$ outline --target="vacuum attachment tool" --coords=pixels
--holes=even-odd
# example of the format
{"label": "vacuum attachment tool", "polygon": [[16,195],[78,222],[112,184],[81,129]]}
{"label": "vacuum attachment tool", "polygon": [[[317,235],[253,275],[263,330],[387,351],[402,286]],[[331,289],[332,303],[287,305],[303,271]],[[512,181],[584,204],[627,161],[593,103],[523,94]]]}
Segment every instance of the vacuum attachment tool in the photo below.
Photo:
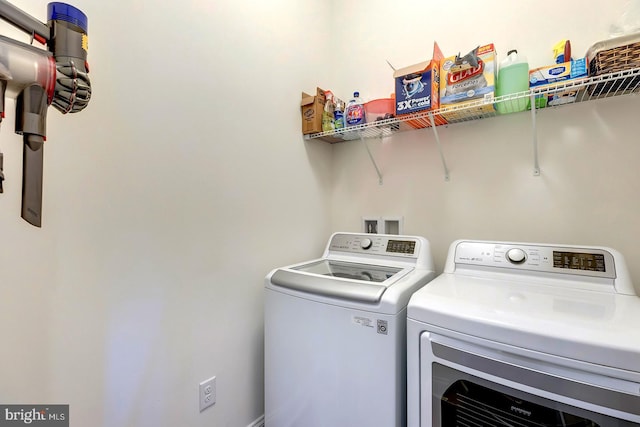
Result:
{"label": "vacuum attachment tool", "polygon": [[44,143],[46,131],[47,93],[39,84],[32,84],[23,90],[16,99],[16,121],[15,132],[23,135],[23,162],[22,185],[22,202],[21,217],[36,227],[41,227],[42,206],[43,160]]}

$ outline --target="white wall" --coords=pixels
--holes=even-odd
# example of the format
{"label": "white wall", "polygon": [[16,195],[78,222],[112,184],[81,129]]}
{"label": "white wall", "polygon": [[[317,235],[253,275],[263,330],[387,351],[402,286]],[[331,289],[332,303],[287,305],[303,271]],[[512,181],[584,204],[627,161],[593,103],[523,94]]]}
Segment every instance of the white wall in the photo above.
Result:
{"label": "white wall", "polygon": [[[35,229],[20,219],[21,138],[13,133],[14,103],[10,101],[0,137],[0,147],[5,154],[5,193],[0,196],[0,337],[0,403],[70,403],[72,426],[246,426],[263,413],[262,278],[273,267],[318,256],[329,234],[330,209],[331,149],[327,144],[305,143],[300,134],[299,91],[312,91],[325,74],[327,12],[323,1],[217,2],[89,1],[71,1],[89,16],[89,59],[94,95],[86,111],[65,116],[50,108],[45,158],[43,228]],[[203,413],[198,412],[198,382],[217,375],[217,404]],[[15,0],[14,4],[41,20],[46,20],[46,0]],[[0,34],[17,34],[7,25],[2,25]]]}
{"label": "white wall", "polygon": [[[458,238],[469,238],[612,246],[626,255],[636,287],[640,288],[640,266],[633,262],[638,256],[640,174],[637,167],[640,149],[637,143],[640,129],[637,117],[640,98],[632,96],[540,111],[537,116],[541,176],[533,177],[531,117],[529,112],[438,128],[451,175],[451,182],[446,182],[433,135],[429,129],[402,134],[382,143],[375,140],[369,142],[384,175],[384,184],[380,186],[372,164],[359,141],[334,146],[333,228],[359,230],[362,215],[404,215],[405,233],[424,235],[433,243],[438,270],[442,270],[449,243]],[[619,18],[627,2],[621,0],[590,7],[579,1],[553,2],[460,1],[453,3],[405,0],[394,4],[376,0],[343,2],[345,9],[336,26],[355,38],[356,54],[342,52],[344,63],[341,91],[345,94],[357,88],[370,99],[386,96],[393,87],[391,73],[384,60],[388,59],[399,68],[430,57],[432,41],[437,40],[445,55],[463,54],[478,45],[494,42],[501,60],[509,49],[516,48],[528,57],[532,68],[552,63],[551,48],[558,40],[570,38],[575,56],[584,55],[592,44],[608,37],[609,26]],[[352,13],[357,13],[358,19],[349,19]]]}
{"label": "white wall", "polygon": [[[262,413],[262,279],[271,267],[317,256],[331,230],[358,230],[361,214],[404,214],[406,232],[425,235],[433,242],[440,268],[449,242],[459,237],[609,244],[634,257],[638,202],[636,97],[539,113],[542,177],[532,178],[528,115],[522,114],[440,129],[451,172],[451,181],[445,184],[432,136],[426,131],[406,133],[387,144],[371,144],[385,176],[381,187],[362,147],[354,143],[332,146],[317,141],[303,142],[299,130],[299,96],[319,85],[341,94],[358,89],[369,98],[385,96],[394,88],[385,59],[400,67],[429,57],[435,39],[447,55],[493,41],[501,54],[515,46],[528,54],[534,64],[542,64],[556,40],[569,36],[577,53],[603,37],[622,0],[595,9],[577,1],[536,3],[537,8],[521,2],[457,2],[356,0],[338,2],[280,0],[267,2],[175,2],[78,0],[72,3],[89,15],[89,58],[94,95],[86,111],[65,117],[50,109],[45,160],[43,229],[35,229],[20,219],[21,138],[13,134],[14,106],[10,100],[0,134],[0,147],[5,154],[6,192],[0,196],[0,402],[5,403],[70,403],[73,426],[246,426]],[[197,383],[213,375],[218,376],[218,404],[200,415],[197,409]],[[45,0],[16,0],[12,2],[43,21],[47,17]],[[636,282],[640,282],[640,272],[631,264]],[[16,34],[4,24],[0,34]]]}

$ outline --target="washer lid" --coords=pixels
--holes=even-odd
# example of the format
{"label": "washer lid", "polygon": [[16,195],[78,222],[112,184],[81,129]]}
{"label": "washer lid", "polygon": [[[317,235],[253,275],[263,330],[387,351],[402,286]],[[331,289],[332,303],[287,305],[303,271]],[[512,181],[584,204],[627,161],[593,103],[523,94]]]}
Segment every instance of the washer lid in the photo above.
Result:
{"label": "washer lid", "polygon": [[347,262],[325,259],[291,268],[294,270],[327,276],[345,278],[359,281],[380,283],[385,281],[402,270],[402,268],[374,265]]}
{"label": "washer lid", "polygon": [[278,269],[271,278],[271,284],[302,292],[359,302],[378,303],[387,287],[413,269],[355,263],[324,259],[292,267],[288,269]]}

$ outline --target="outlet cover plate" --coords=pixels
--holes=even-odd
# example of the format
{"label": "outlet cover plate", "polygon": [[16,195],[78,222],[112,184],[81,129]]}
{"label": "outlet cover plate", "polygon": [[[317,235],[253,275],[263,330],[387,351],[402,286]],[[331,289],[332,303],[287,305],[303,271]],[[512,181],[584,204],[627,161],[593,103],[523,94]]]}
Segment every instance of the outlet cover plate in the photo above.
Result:
{"label": "outlet cover plate", "polygon": [[213,405],[216,403],[216,377],[214,376],[204,381],[199,384],[199,406],[200,412]]}

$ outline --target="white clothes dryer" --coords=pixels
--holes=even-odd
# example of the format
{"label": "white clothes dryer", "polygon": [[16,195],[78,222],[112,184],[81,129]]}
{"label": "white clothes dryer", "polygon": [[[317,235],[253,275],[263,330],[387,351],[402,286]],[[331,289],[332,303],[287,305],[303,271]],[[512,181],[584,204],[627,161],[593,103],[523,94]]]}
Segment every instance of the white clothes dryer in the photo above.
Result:
{"label": "white clothes dryer", "polygon": [[450,247],[444,273],[414,294],[408,306],[408,427],[476,426],[640,426],[640,299],[636,296],[622,255],[614,250],[602,247],[471,241],[456,241]]}
{"label": "white clothes dryer", "polygon": [[435,277],[430,244],[424,237],[342,233],[332,234],[322,258],[273,270],[265,280],[265,427],[404,427],[406,423],[406,307],[412,293]]}

